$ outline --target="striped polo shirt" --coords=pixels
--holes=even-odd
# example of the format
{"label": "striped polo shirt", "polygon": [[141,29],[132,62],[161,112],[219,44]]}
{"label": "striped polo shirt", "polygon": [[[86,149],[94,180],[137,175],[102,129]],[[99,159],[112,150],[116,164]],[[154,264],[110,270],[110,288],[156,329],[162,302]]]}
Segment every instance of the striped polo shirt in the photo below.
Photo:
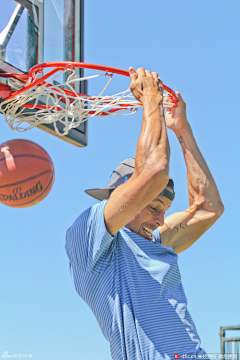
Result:
{"label": "striped polo shirt", "polygon": [[111,353],[113,360],[167,360],[174,359],[174,355],[195,355],[206,354],[200,346],[200,340],[194,323],[187,309],[187,301],[182,285],[177,261],[178,257],[172,248],[161,244],[160,233],[156,229],[152,242],[146,239],[124,227],[112,237],[106,229],[104,221],[104,210],[107,200],[95,205],[81,214],[67,232],[66,241],[66,251],[69,258],[70,272],[76,291],[90,307],[96,318],[104,335],[110,344]]}

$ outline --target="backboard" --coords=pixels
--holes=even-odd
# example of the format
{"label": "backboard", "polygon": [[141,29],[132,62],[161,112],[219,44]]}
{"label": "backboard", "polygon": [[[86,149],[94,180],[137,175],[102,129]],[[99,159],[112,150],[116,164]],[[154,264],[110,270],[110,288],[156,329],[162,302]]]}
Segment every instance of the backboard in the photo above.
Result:
{"label": "backboard", "polygon": [[[9,0],[1,7],[0,38],[0,72],[22,73],[27,72],[35,65],[40,63],[54,61],[67,61],[84,62],[84,0]],[[88,137],[88,125],[86,121],[77,128],[71,129],[67,135],[59,138],[79,147],[86,146]],[[78,82],[75,89],[77,93],[87,94],[87,81]],[[41,125],[39,128],[55,136],[57,136],[52,125]],[[79,73],[76,73],[75,77],[84,77],[83,69],[78,69]]]}

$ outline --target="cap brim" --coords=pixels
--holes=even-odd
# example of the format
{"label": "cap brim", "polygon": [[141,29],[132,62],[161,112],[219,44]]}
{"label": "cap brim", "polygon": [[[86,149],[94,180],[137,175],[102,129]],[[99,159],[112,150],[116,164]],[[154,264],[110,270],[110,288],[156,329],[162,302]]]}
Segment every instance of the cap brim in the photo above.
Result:
{"label": "cap brim", "polygon": [[93,189],[85,190],[85,193],[91,196],[96,199],[101,201],[107,199],[109,199],[111,192],[116,188],[114,187],[105,187],[107,188],[103,188]]}
{"label": "cap brim", "polygon": [[[105,187],[107,188],[102,188],[85,190],[85,193],[89,195],[98,200],[102,201],[106,199],[109,199],[111,192],[117,187]],[[173,201],[174,198],[176,194],[169,191],[166,189],[165,189],[158,195],[164,196]]]}

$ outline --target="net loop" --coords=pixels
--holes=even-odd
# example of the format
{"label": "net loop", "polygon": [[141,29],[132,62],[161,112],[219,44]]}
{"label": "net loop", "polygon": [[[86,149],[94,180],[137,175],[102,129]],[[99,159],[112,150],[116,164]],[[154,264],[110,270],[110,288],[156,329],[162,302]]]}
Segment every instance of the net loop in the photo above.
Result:
{"label": "net loop", "polygon": [[108,70],[106,70],[105,75],[106,76],[108,76],[113,77],[113,73],[109,73]]}

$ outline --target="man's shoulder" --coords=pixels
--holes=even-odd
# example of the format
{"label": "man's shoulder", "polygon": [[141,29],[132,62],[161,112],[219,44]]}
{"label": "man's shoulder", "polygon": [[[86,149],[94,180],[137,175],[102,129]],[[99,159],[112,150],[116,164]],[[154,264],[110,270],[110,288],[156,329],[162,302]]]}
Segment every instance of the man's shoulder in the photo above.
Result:
{"label": "man's shoulder", "polygon": [[100,202],[95,204],[86,210],[85,211],[85,212],[80,215],[84,220],[91,223],[92,222],[104,222],[104,209],[107,202],[107,200],[104,200]]}
{"label": "man's shoulder", "polygon": [[104,214],[104,208],[107,202],[107,200],[104,200],[100,202],[93,205],[81,213],[78,217],[73,224],[74,227],[74,225],[78,225],[81,223],[88,223],[89,221],[96,220],[94,221],[99,220],[99,222]]}

